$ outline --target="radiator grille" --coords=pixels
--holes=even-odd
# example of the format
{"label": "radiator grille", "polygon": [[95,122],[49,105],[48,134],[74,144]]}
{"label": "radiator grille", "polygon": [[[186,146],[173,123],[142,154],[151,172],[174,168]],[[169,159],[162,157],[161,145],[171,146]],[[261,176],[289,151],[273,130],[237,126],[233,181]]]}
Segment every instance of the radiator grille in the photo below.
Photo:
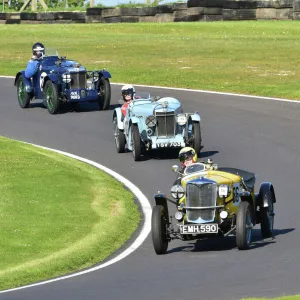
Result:
{"label": "radiator grille", "polygon": [[156,126],[157,134],[158,137],[171,137],[175,136],[175,113],[173,112],[156,112],[156,116],[157,124]]}
{"label": "radiator grille", "polygon": [[[216,206],[217,194],[217,184],[211,183],[200,184],[188,183],[186,187],[187,196],[186,199],[186,207],[207,207]],[[215,214],[215,208],[211,209],[199,210],[187,209],[187,213],[188,221],[194,222],[201,221],[210,222],[214,220]]]}
{"label": "radiator grille", "polygon": [[79,72],[75,73],[71,73],[71,83],[70,88],[73,89],[81,89],[86,88],[86,72]]}

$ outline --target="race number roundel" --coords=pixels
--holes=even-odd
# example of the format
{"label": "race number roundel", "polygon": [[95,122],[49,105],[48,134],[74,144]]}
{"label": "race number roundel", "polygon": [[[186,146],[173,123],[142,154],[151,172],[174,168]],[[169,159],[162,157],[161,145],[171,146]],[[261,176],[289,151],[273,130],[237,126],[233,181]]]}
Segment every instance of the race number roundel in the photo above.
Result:
{"label": "race number roundel", "polygon": [[42,71],[40,78],[40,88],[42,92],[43,90],[44,80],[47,75],[47,73],[43,72]]}

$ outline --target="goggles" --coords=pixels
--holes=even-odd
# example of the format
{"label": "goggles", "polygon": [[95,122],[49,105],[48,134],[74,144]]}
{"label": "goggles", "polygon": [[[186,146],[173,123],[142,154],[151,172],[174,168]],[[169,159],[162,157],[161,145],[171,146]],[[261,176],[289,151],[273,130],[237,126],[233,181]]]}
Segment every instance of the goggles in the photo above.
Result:
{"label": "goggles", "polygon": [[133,95],[133,89],[128,89],[126,90],[122,90],[122,95],[126,96],[127,95]]}
{"label": "goggles", "polygon": [[180,162],[183,162],[189,159],[192,159],[194,155],[193,151],[188,151],[188,152],[180,154],[179,157]]}

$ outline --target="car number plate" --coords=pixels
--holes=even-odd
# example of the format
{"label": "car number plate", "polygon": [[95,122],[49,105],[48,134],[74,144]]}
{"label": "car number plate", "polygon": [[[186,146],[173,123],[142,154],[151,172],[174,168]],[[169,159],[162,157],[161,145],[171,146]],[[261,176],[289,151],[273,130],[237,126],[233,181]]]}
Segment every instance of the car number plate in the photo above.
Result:
{"label": "car number plate", "polygon": [[180,233],[183,234],[197,234],[214,233],[218,233],[218,224],[201,224],[197,225],[193,224],[194,225],[180,225]]}
{"label": "car number plate", "polygon": [[163,148],[176,147],[180,147],[181,145],[181,143],[179,142],[161,142],[163,143],[158,143],[156,144],[157,148]]}

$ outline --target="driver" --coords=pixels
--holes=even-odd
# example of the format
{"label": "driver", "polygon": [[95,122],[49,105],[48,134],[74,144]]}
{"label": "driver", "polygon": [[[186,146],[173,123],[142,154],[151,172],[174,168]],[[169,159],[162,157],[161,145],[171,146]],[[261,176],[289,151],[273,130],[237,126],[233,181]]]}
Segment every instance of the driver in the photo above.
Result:
{"label": "driver", "polygon": [[45,52],[45,48],[43,44],[38,42],[32,46],[32,51],[33,55],[29,61],[28,62],[25,71],[25,80],[26,92],[31,93],[33,93],[33,88],[31,80],[31,78],[35,76],[38,71],[40,64],[40,60],[43,56]]}
{"label": "driver", "polygon": [[124,85],[121,89],[121,93],[124,103],[121,108],[121,109],[123,116],[126,116],[127,108],[128,106],[134,98],[135,94],[135,87],[134,89],[133,85],[127,84],[128,85]]}
{"label": "driver", "polygon": [[175,184],[179,184],[181,183],[182,175],[186,167],[192,164],[197,162],[198,158],[196,151],[191,147],[185,147],[180,150],[179,155],[178,157],[181,164],[181,167],[179,171],[181,173],[174,183],[175,186]]}
{"label": "driver", "polygon": [[181,149],[179,153],[179,157],[178,157],[181,163],[182,167],[183,171],[184,170],[186,166],[190,165],[197,162],[198,158],[198,157],[195,150],[191,147],[186,147],[182,149]]}

